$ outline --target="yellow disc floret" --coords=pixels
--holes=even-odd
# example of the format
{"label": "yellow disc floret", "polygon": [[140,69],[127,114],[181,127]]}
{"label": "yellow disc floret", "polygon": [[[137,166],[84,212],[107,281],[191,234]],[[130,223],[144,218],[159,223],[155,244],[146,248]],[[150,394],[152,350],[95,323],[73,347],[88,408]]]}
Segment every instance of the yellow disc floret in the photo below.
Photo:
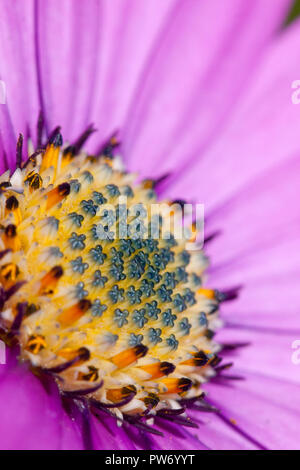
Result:
{"label": "yellow disc floret", "polygon": [[109,406],[116,414],[141,414],[152,407],[153,411],[176,407],[179,401],[201,395],[201,385],[212,372],[217,360],[218,345],[213,342],[211,333],[218,324],[218,300],[216,291],[202,287],[207,260],[202,250],[190,251],[186,249],[186,239],[175,237],[175,207],[165,200],[164,215],[153,215],[152,207],[157,201],[152,181],[137,183],[135,175],[126,173],[120,166],[118,158],[112,159],[104,155],[97,158],[80,152],[75,156],[71,146],[63,148],[59,133],[43,150],[37,152],[10,177],[6,172],[0,179],[0,258],[1,305],[0,326],[9,334],[18,338],[22,359],[29,361],[35,367],[54,375],[63,394],[86,391],[93,402]]}

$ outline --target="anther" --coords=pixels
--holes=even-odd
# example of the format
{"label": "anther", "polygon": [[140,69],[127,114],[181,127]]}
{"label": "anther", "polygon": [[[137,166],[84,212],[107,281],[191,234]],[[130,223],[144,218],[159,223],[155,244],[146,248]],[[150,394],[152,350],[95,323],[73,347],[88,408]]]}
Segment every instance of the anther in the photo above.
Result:
{"label": "anther", "polygon": [[100,147],[101,148],[97,151],[96,155],[104,157],[106,163],[110,164],[110,160],[112,160],[114,156],[114,149],[119,146],[120,142],[118,140],[115,132],[106,143]]}
{"label": "anther", "polygon": [[132,348],[130,348],[112,357],[111,360],[119,369],[125,368],[135,362],[140,358],[144,357],[147,353],[148,352],[148,348],[142,344],[140,344]]}
{"label": "anther", "polygon": [[45,371],[53,373],[59,373],[71,367],[76,365],[77,366],[89,360],[90,358],[90,353],[88,349],[84,347],[81,347],[80,349],[74,350],[68,348],[59,351],[58,355],[66,359],[68,359],[67,362],[58,365],[51,368],[45,369]]}
{"label": "anther", "polygon": [[150,392],[143,400],[147,408],[150,409],[155,408],[158,404],[160,400],[158,396],[158,395],[155,394]]}
{"label": "anther", "polygon": [[24,183],[29,185],[30,191],[36,190],[42,187],[43,181],[40,175],[34,171],[31,171],[27,176],[24,181]]}
{"label": "anther", "polygon": [[14,215],[16,224],[18,225],[20,223],[21,219],[21,212],[20,212],[18,199],[14,196],[10,196],[6,201],[6,213],[12,212]]}
{"label": "anther", "polygon": [[46,146],[50,145],[51,143],[52,145],[55,140],[58,133],[59,134],[60,134],[61,128],[61,126],[58,126],[54,128],[50,135],[46,144]]}
{"label": "anther", "polygon": [[62,137],[60,133],[56,133],[54,137],[53,137],[48,145],[47,145],[45,153],[44,153],[40,171],[42,172],[48,168],[52,166],[56,169],[61,146],[62,146],[63,142]]}
{"label": "anther", "polygon": [[81,380],[91,382],[96,382],[99,378],[99,376],[98,369],[93,366],[89,366],[88,368],[89,372],[85,373],[81,372],[79,372],[78,376],[78,380]]}
{"label": "anther", "polygon": [[107,391],[106,398],[111,401],[115,403],[125,399],[130,396],[134,396],[137,392],[135,387],[134,385],[130,385],[121,388],[115,389],[110,389]]}
{"label": "anther", "polygon": [[16,225],[12,224],[9,224],[5,229],[3,237],[3,240],[6,248],[10,249],[13,251],[17,251],[20,249],[21,245],[19,238],[17,234],[17,230]]}
{"label": "anther", "polygon": [[42,295],[47,295],[53,293],[53,289],[55,288],[57,284],[59,279],[62,277],[63,273],[63,268],[60,266],[55,266],[41,279],[40,283],[40,287],[39,294]]}
{"label": "anther", "polygon": [[2,265],[0,270],[1,278],[5,280],[6,281],[10,281],[15,282],[16,279],[20,272],[20,271],[17,265],[13,263],[7,263],[9,264]]}
{"label": "anther", "polygon": [[197,291],[198,294],[202,295],[207,298],[212,300],[216,300],[216,291],[214,289],[204,288],[200,287]]}
{"label": "anther", "polygon": [[47,210],[57,204],[70,194],[70,184],[65,182],[59,185],[52,190],[47,194],[47,203],[46,208]]}
{"label": "anther", "polygon": [[161,381],[161,382],[166,388],[165,392],[162,389],[162,393],[175,393],[180,394],[187,391],[191,388],[192,384],[191,380],[187,378],[166,378]]}
{"label": "anther", "polygon": [[91,302],[87,299],[81,299],[79,302],[67,309],[62,312],[57,319],[60,324],[64,327],[70,326],[71,325],[77,321],[89,310],[91,306]]}
{"label": "anther", "polygon": [[146,189],[152,189],[156,188],[159,184],[164,182],[170,175],[169,173],[164,175],[156,179],[147,179],[143,180],[142,185],[143,188]]}
{"label": "anther", "polygon": [[176,366],[171,363],[167,362],[156,362],[156,363],[140,366],[141,369],[146,372],[151,376],[149,380],[158,378],[169,375],[170,374],[175,371],[175,367]]}
{"label": "anther", "polygon": [[41,350],[46,348],[47,345],[45,340],[44,336],[40,335],[31,335],[26,345],[25,349],[29,351],[34,354],[38,354]]}
{"label": "anther", "polygon": [[19,206],[19,203],[16,197],[14,196],[10,196],[6,201],[6,208],[8,211],[12,211],[16,210]]}
{"label": "anther", "polygon": [[183,365],[188,365],[200,367],[204,366],[209,362],[209,358],[208,357],[203,350],[198,352],[193,354],[193,357],[181,363]]}

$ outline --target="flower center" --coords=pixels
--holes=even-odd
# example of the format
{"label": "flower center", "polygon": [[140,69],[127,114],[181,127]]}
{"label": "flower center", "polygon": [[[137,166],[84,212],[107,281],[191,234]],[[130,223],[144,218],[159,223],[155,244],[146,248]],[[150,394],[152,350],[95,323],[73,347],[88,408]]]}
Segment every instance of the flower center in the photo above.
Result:
{"label": "flower center", "polygon": [[62,393],[81,394],[86,393],[95,405],[110,407],[114,412],[129,415],[180,407],[180,401],[200,396],[202,384],[212,373],[219,360],[216,354],[220,347],[212,340],[213,332],[218,322],[217,311],[220,297],[218,292],[203,287],[203,275],[208,261],[201,250],[188,252],[186,248],[186,239],[174,237],[175,225],[170,224],[174,210],[170,205],[169,217],[149,216],[156,199],[153,181],[135,182],[135,176],[120,169],[117,158],[112,158],[112,152],[117,143],[114,138],[103,148],[100,156],[88,156],[75,146],[63,147],[60,134],[56,133],[46,147],[36,152],[10,178],[6,172],[0,179],[1,198],[0,271],[1,291],[0,295],[1,307],[0,324],[7,333],[18,338],[22,359],[29,361],[32,365],[54,375]]}

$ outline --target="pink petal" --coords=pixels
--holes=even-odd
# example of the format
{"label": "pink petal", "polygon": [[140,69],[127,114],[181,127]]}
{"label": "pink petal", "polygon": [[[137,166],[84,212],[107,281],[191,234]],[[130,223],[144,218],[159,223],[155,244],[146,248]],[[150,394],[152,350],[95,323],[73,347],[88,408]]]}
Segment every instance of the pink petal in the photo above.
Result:
{"label": "pink petal", "polygon": [[96,70],[99,53],[99,39],[101,31],[101,3],[97,0],[86,2],[79,0],[55,0],[48,2],[37,0],[35,9],[37,33],[36,37],[37,59],[37,70],[41,92],[41,104],[46,116],[46,124],[49,132],[58,125],[63,126],[63,133],[66,139],[73,139],[81,133],[90,121],[89,109],[93,98],[93,92],[97,82]]}
{"label": "pink petal", "polygon": [[147,62],[154,46],[159,40],[161,32],[168,22],[177,3],[175,0],[166,0],[162,2],[158,0],[145,1],[133,0],[129,2],[125,0],[114,0],[114,2],[103,0],[101,4],[101,15],[100,24],[101,30],[98,54],[97,73],[97,80],[90,113],[90,118],[100,130],[102,140],[116,130],[122,130],[128,110],[130,104],[134,98],[134,93]]}
{"label": "pink petal", "polygon": [[258,63],[265,46],[269,43],[271,36],[282,21],[289,2],[280,0],[272,3],[272,10],[266,1],[246,2],[240,0],[200,2],[188,1],[178,3],[151,54],[142,75],[127,118],[127,124],[123,131],[125,156],[133,169],[152,176],[175,170],[177,175],[189,166],[190,159],[201,152],[219,137],[240,97],[247,89],[249,79]]}
{"label": "pink petal", "polygon": [[268,327],[274,330],[300,330],[298,316],[300,305],[297,284],[299,277],[300,256],[299,251],[299,211],[297,205],[300,176],[300,161],[297,157],[286,161],[247,186],[243,190],[208,217],[207,230],[222,229],[222,234],[206,247],[213,261],[209,283],[222,289],[240,284],[244,285],[238,299],[224,307],[225,318],[232,323],[257,327]]}
{"label": "pink petal", "polygon": [[197,434],[204,444],[208,447],[213,450],[256,450],[258,447],[234,429],[227,425],[220,417],[218,413],[211,412],[207,413],[204,412],[198,413],[193,410],[189,412],[195,421],[199,423],[199,429],[197,430]]}
{"label": "pink petal", "polygon": [[248,436],[250,441],[255,441],[263,448],[274,449],[278,450],[285,449],[299,449],[299,441],[298,430],[300,402],[299,391],[299,385],[275,379],[258,374],[252,374],[248,373],[245,381],[233,381],[226,386],[210,383],[205,386],[209,393],[209,397],[210,401],[222,410],[222,414],[229,426],[241,433]]}
{"label": "pink petal", "polygon": [[238,369],[240,374],[247,379],[249,373],[255,373],[280,380],[284,380],[300,384],[300,377],[297,373],[296,367],[292,360],[292,355],[294,352],[292,345],[295,340],[299,338],[299,334],[290,332],[289,334],[282,331],[275,332],[271,330],[261,331],[258,329],[253,328],[253,330],[245,328],[241,326],[236,327],[228,325],[217,334],[216,341],[220,343],[230,343],[236,341],[240,343],[248,344],[248,346],[241,347],[227,355],[222,362],[233,362],[234,367],[223,373],[226,375],[226,373],[235,375]]}
{"label": "pink petal", "polygon": [[94,122],[101,134],[95,136],[94,142],[99,144],[99,139],[104,139],[122,124],[122,120],[143,61],[147,55],[147,51],[172,1],[160,2],[145,2],[117,0],[113,2],[93,0],[86,2],[79,0],[55,0],[50,2],[38,1],[37,6],[39,69],[44,107],[47,117],[48,130],[62,124],[65,138],[71,140],[77,137],[89,123]]}
{"label": "pink petal", "polygon": [[264,58],[252,75],[246,91],[223,132],[216,135],[210,148],[203,152],[194,155],[193,165],[186,166],[184,174],[180,176],[168,193],[169,197],[179,197],[183,195],[206,203],[207,212],[218,207],[226,200],[236,195],[241,188],[284,159],[297,155],[299,148],[298,130],[300,123],[299,107],[292,103],[292,83],[298,76],[298,65],[297,52],[300,46],[299,21],[291,27],[282,32],[264,54]]}
{"label": "pink petal", "polygon": [[0,79],[5,82],[6,90],[6,104],[0,104],[0,117],[2,146],[0,145],[1,157],[3,150],[6,154],[9,165],[15,164],[15,153],[16,137],[21,131],[24,136],[24,149],[26,146],[28,134],[31,133],[36,124],[39,108],[39,99],[36,72],[34,38],[34,2],[31,0],[26,1],[18,0],[12,2],[5,0],[1,0],[0,3],[1,14],[0,19]]}

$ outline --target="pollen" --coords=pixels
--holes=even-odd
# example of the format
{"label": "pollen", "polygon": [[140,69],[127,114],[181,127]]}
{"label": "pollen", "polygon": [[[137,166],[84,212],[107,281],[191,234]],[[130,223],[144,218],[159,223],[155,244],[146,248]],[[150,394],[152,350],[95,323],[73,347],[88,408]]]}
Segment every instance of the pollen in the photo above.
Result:
{"label": "pollen", "polygon": [[204,286],[208,260],[201,248],[189,251],[186,244],[195,238],[195,224],[190,239],[176,237],[176,208],[171,201],[164,201],[164,214],[152,215],[152,205],[158,205],[154,180],[138,181],[136,175],[126,172],[113,152],[118,145],[115,135],[98,155],[88,155],[80,149],[82,142],[64,146],[59,131],[47,144],[32,155],[10,176],[8,172],[0,176],[0,325],[7,335],[13,335],[19,343],[21,360],[29,362],[35,368],[54,375],[61,393],[85,393],[92,403],[108,407],[119,416],[142,415],[151,408],[151,413],[178,407],[181,401],[202,396],[202,384],[210,378],[218,361],[219,346],[213,340],[213,333],[219,324],[218,312],[220,297],[218,292]]}

